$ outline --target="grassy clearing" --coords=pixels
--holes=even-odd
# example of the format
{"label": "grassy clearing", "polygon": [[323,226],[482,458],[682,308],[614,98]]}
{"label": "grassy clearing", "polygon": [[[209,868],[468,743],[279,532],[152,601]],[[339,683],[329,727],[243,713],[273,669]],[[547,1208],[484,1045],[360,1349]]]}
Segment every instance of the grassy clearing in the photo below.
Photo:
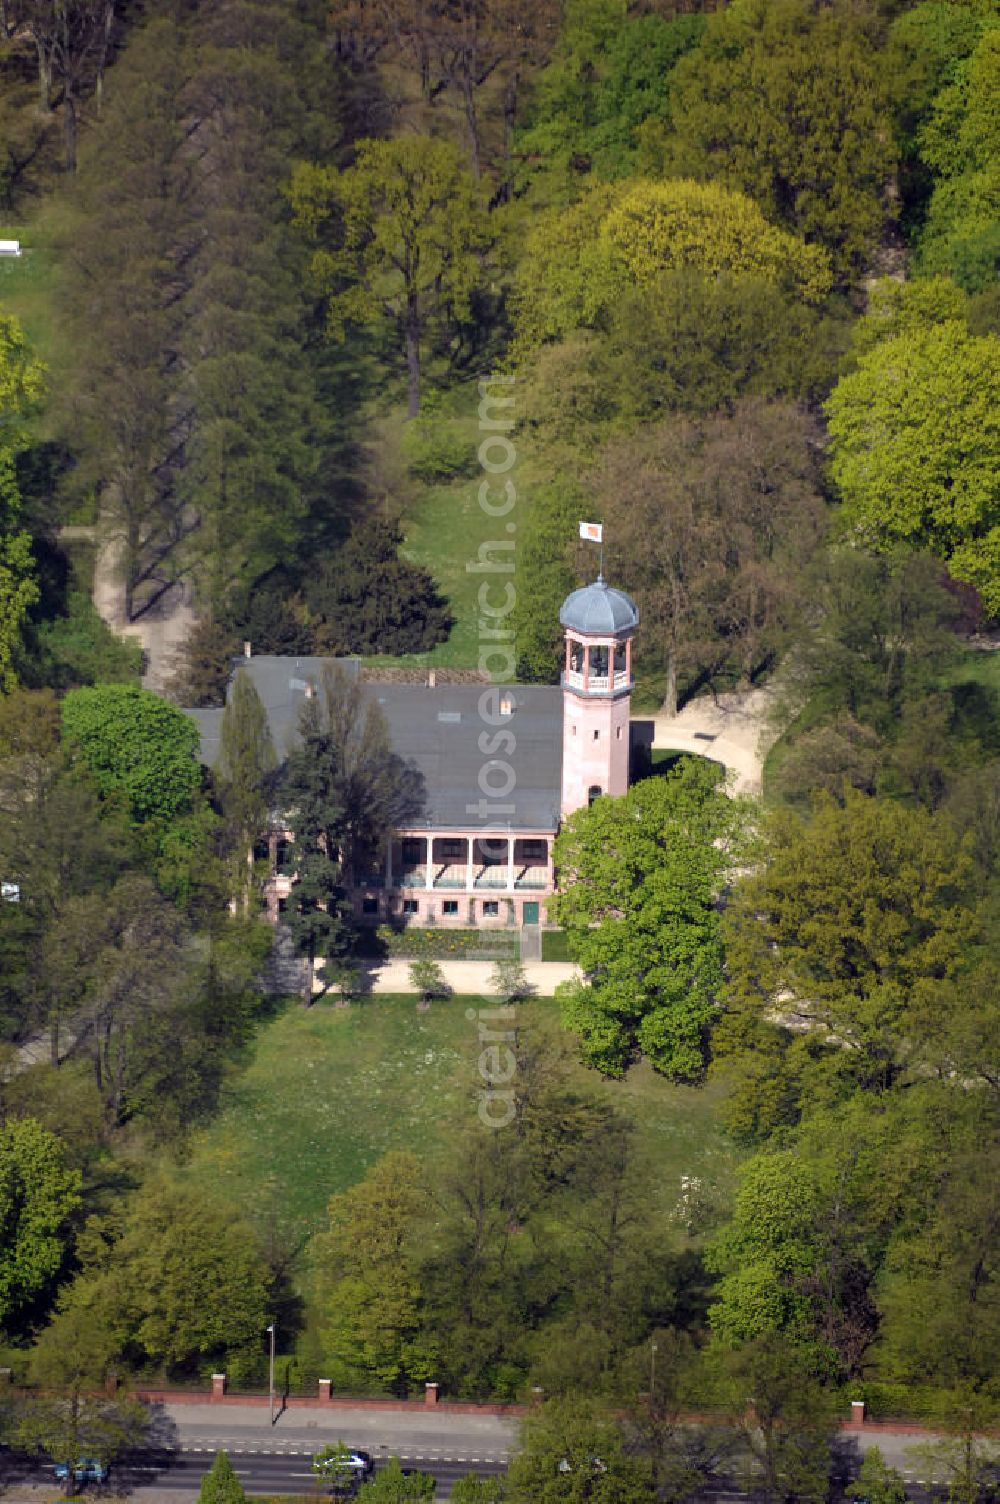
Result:
{"label": "grassy clearing", "polygon": [[[238,1205],[250,1215],[300,1236],[322,1225],[329,1196],[356,1183],[382,1154],[394,1148],[411,1148],[430,1168],[452,1154],[460,1137],[476,1131],[477,1029],[466,1010],[483,1005],[477,998],[453,998],[420,1012],[413,997],[383,997],[349,1006],[319,1005],[307,1011],[291,1004],[260,1036],[252,1062],[226,1089],[217,1119],[196,1137],[186,1174],[196,1178],[210,1194]],[[676,1204],[682,1174],[700,1178],[710,1204],[727,1197],[738,1155],[719,1128],[718,1110],[722,1089],[715,1084],[699,1089],[672,1086],[640,1064],[623,1083],[604,1082],[580,1066],[573,1067],[573,1078],[636,1119],[640,1150],[650,1160],[650,1204],[667,1210]],[[520,1027],[546,1036],[559,1032],[557,1009],[549,1002],[533,1002],[519,1007]]]}
{"label": "grassy clearing", "polygon": [[975,683],[992,692],[1000,695],[1000,651],[989,651],[969,649],[963,652],[942,678],[942,683],[948,685],[970,683]]}
{"label": "grassy clearing", "polygon": [[22,245],[22,257],[0,259],[0,312],[17,316],[34,351],[53,372],[61,363],[60,342],[55,313],[53,296],[57,271],[57,256],[44,227],[27,224],[4,224],[2,238],[19,239]]}
{"label": "grassy clearing", "polygon": [[[455,622],[448,640],[427,653],[397,658],[379,656],[369,661],[452,668],[476,668],[479,656],[477,593],[483,576],[467,572],[467,564],[477,559],[480,543],[506,538],[503,521],[488,516],[479,504],[478,495],[482,474],[469,478],[420,486],[403,522],[405,539],[402,552],[410,559],[428,569],[450,606]],[[469,455],[474,456],[480,440],[476,407],[479,395],[471,382],[461,403],[464,416],[451,420],[452,428],[467,438]],[[388,446],[399,444],[402,431],[402,414],[381,425],[381,442]]]}

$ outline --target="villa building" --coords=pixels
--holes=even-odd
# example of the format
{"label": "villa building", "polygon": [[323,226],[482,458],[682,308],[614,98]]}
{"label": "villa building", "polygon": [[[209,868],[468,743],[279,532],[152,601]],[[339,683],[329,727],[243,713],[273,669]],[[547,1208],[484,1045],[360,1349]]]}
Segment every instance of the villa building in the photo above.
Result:
{"label": "villa building", "polygon": [[[546,922],[546,903],[555,890],[553,843],[561,819],[602,794],[623,795],[629,784],[633,636],[640,618],[633,600],[600,579],[568,596],[559,615],[565,634],[565,666],[558,686],[438,683],[432,671],[421,684],[371,681],[367,687],[385,715],[394,751],[415,769],[423,803],[418,815],[392,835],[381,870],[354,875],[353,899],[359,917],[372,923],[401,921],[446,926],[528,926]],[[240,661],[260,695],[279,757],[294,746],[301,704],[318,689],[328,659],[254,655]],[[218,754],[222,710],[191,710],[201,732],[201,761],[213,766]],[[269,907],[276,918],[291,881],[277,873],[269,885]],[[277,828],[270,835],[270,856],[274,868],[283,834]],[[357,659],[335,660],[351,674],[363,672]]]}

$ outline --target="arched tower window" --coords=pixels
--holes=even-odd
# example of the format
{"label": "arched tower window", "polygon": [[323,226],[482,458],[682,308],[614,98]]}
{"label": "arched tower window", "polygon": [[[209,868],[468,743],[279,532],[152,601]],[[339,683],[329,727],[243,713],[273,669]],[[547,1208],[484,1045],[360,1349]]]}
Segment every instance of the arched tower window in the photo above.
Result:
{"label": "arched tower window", "polygon": [[592,805],[596,799],[602,795],[603,791],[601,786],[596,784],[589,787],[588,792],[588,805]]}

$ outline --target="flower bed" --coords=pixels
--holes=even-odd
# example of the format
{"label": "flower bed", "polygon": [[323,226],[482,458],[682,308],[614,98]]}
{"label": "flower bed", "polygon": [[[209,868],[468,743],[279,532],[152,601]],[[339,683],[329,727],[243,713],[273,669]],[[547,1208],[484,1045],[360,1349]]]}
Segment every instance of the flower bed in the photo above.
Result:
{"label": "flower bed", "polygon": [[518,956],[520,948],[518,931],[510,929],[485,929],[427,928],[412,926],[398,929],[383,924],[375,929],[363,931],[358,940],[358,952],[363,955],[410,959],[426,958],[443,959],[488,959],[497,954]]}

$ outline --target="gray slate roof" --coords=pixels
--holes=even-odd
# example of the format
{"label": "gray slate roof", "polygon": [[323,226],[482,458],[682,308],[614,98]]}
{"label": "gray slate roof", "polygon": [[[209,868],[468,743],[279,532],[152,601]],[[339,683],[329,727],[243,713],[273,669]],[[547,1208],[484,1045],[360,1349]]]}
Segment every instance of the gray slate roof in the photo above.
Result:
{"label": "gray slate roof", "polygon": [[612,635],[639,626],[639,613],[636,604],[627,594],[607,585],[602,576],[597,581],[572,592],[564,602],[560,612],[560,621],[563,626],[589,635]]}
{"label": "gray slate roof", "polygon": [[[562,766],[562,692],[557,686],[489,686],[481,684],[448,684],[436,686],[372,682],[366,687],[385,713],[394,750],[417,768],[425,783],[426,804],[423,818],[413,822],[414,828],[440,829],[498,827],[519,830],[555,831],[559,818]],[[294,744],[300,707],[306,698],[306,683],[321,684],[323,668],[334,659],[257,656],[236,664],[249,672],[266,708],[274,746],[283,759]],[[201,733],[201,761],[211,767],[218,756],[222,710],[189,710]],[[510,796],[484,794],[479,785],[480,771],[492,756],[509,762],[516,779]],[[513,713],[495,725],[481,716],[479,706],[484,691],[490,696],[489,714],[495,705],[494,694],[509,695],[514,703]],[[509,729],[516,741],[514,751],[481,752],[479,735],[494,736]],[[350,672],[358,673],[357,659],[336,660]],[[503,785],[500,770],[494,770],[490,780],[496,788]],[[493,809],[480,814],[477,807],[483,797]],[[498,804],[513,804],[513,812],[497,813]]]}

